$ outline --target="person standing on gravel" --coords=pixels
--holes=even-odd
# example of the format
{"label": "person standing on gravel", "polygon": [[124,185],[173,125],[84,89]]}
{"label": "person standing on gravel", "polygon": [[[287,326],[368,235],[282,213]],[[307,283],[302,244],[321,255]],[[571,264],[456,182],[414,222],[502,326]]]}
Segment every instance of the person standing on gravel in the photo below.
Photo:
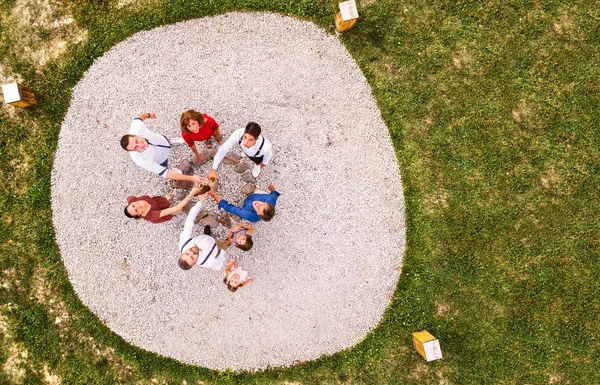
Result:
{"label": "person standing on gravel", "polygon": [[176,205],[171,207],[172,194],[170,193],[165,196],[156,196],[152,197],[145,195],[139,197],[131,196],[127,197],[128,205],[125,207],[124,212],[127,217],[137,219],[141,218],[155,224],[166,222],[173,218],[174,215],[180,212],[191,198],[198,193],[200,187],[196,185],[185,198]]}
{"label": "person standing on gravel", "polygon": [[237,215],[243,219],[253,222],[257,222],[261,220],[266,221],[270,221],[275,214],[275,207],[277,199],[280,195],[280,193],[276,191],[274,185],[267,186],[270,193],[260,192],[256,189],[254,194],[249,195],[244,201],[241,208],[231,204],[217,195],[215,191],[211,189],[208,193],[215,201],[218,205],[218,209],[223,209],[228,212]]}
{"label": "person standing on gravel", "polygon": [[200,113],[194,110],[188,110],[181,115],[180,120],[181,134],[183,139],[201,163],[205,159],[201,156],[196,147],[195,142],[204,141],[206,148],[212,148],[211,138],[214,137],[219,144],[223,143],[222,135],[219,130],[219,124],[211,117],[206,114]]}
{"label": "person standing on gravel", "polygon": [[192,237],[192,233],[195,220],[200,211],[207,194],[198,195],[198,201],[189,211],[183,230],[180,235],[179,242],[179,247],[181,254],[179,261],[179,265],[182,269],[187,270],[197,264],[203,267],[218,271],[220,270],[225,262],[227,243],[216,241],[210,234],[210,226],[205,226],[203,235]]}
{"label": "person standing on gravel", "polygon": [[170,153],[171,143],[178,144],[183,144],[183,138],[175,138],[170,141],[163,135],[155,133],[149,130],[144,123],[146,119],[151,118],[155,119],[156,115],[151,112],[147,113],[143,113],[133,119],[130,128],[130,133],[122,137],[120,141],[121,147],[128,152],[135,163],[139,166],[151,172],[159,175],[167,179],[191,181],[197,183],[201,182],[200,176],[194,175],[185,175],[180,172],[168,169],[168,157]]}
{"label": "person standing on gravel", "polygon": [[272,155],[272,148],[271,144],[265,137],[261,135],[261,128],[259,124],[253,122],[249,122],[245,129],[240,128],[232,133],[231,135],[219,149],[214,157],[212,169],[207,175],[208,179],[215,180],[217,177],[216,171],[226,154],[231,148],[237,144],[245,155],[255,163],[252,174],[255,179],[260,174],[262,167],[268,165]]}

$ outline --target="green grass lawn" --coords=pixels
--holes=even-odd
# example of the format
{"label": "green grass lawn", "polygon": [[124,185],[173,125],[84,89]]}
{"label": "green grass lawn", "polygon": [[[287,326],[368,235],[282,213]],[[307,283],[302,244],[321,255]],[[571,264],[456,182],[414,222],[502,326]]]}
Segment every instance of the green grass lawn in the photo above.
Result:
{"label": "green grass lawn", "polygon": [[[290,368],[251,373],[220,372],[184,365],[131,346],[109,330],[83,306],[72,290],[55,243],[51,217],[50,174],[60,126],[70,99],[70,90],[97,57],[134,32],[178,21],[236,10],[268,10],[309,20],[332,32],[337,1],[296,0],[82,1],[1,0],[0,5],[0,73],[3,84],[18,78],[38,92],[40,105],[26,111],[3,105],[0,109],[0,211],[0,384],[113,384],[118,383],[231,384],[599,384],[600,336],[599,195],[600,157],[600,5],[594,1],[461,0],[429,1],[358,0],[360,21],[339,38],[358,63],[371,86],[395,146],[405,188],[408,234],[404,266],[396,292],[381,324],[353,349]],[[411,347],[411,332],[426,329],[440,340],[444,359],[427,364]]]}

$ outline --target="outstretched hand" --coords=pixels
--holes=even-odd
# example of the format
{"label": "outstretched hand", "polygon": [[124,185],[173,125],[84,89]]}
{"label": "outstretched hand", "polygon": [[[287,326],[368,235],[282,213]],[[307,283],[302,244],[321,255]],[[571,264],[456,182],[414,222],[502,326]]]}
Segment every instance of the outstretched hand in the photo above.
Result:
{"label": "outstretched hand", "polygon": [[217,179],[217,175],[216,170],[212,169],[211,171],[207,173],[207,178],[212,181],[216,181]]}

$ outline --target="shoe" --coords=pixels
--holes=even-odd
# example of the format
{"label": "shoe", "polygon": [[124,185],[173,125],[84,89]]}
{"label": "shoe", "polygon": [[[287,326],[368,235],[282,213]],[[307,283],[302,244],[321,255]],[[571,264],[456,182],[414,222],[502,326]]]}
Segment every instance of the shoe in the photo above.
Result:
{"label": "shoe", "polygon": [[181,170],[178,168],[173,168],[170,170],[180,174],[183,174],[182,170]]}
{"label": "shoe", "polygon": [[252,171],[252,176],[255,178],[257,178],[259,175],[261,171],[262,167],[259,165],[255,165]]}
{"label": "shoe", "polygon": [[170,143],[176,145],[180,145],[185,143],[185,140],[181,137],[177,137],[170,139]]}

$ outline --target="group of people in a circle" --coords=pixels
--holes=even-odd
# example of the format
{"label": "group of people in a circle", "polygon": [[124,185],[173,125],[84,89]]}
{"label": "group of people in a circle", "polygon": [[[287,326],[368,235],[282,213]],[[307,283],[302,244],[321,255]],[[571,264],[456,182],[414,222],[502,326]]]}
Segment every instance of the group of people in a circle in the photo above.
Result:
{"label": "group of people in a circle", "polygon": [[[239,267],[236,260],[231,258],[226,265],[226,250],[231,244],[245,251],[252,249],[254,230],[253,226],[246,222],[270,221],[275,214],[275,207],[279,194],[273,185],[269,185],[267,192],[257,189],[245,199],[241,207],[236,206],[221,198],[211,186],[217,181],[217,169],[229,150],[238,145],[244,155],[253,162],[252,176],[257,179],[263,167],[269,164],[272,154],[272,145],[261,133],[260,125],[253,122],[248,123],[245,128],[236,129],[225,142],[217,122],[211,117],[193,110],[187,110],[180,117],[181,137],[169,139],[148,129],[145,123],[146,119],[156,119],[156,115],[151,112],[140,114],[132,120],[129,133],[121,138],[121,147],[128,152],[137,165],[153,173],[168,179],[194,182],[194,186],[186,197],[176,205],[171,206],[173,195],[128,197],[124,213],[129,218],[144,219],[153,223],[166,222],[183,209],[190,199],[197,195],[198,202],[190,209],[182,232],[179,239],[179,266],[186,271],[196,265],[219,271],[225,265],[224,282],[232,292],[253,281],[246,272]],[[196,142],[203,142],[206,148],[212,148],[213,139],[220,145],[213,157],[212,169],[208,172],[206,178],[194,174],[188,175],[175,168],[169,168],[168,162],[171,146],[175,144],[187,144],[200,162],[206,161],[196,147]],[[242,220],[230,229],[227,239],[223,241],[215,240],[211,235],[211,229],[208,225],[204,227],[204,234],[193,237],[193,227],[196,219],[207,196],[211,196],[218,205],[218,209],[238,216]]]}

